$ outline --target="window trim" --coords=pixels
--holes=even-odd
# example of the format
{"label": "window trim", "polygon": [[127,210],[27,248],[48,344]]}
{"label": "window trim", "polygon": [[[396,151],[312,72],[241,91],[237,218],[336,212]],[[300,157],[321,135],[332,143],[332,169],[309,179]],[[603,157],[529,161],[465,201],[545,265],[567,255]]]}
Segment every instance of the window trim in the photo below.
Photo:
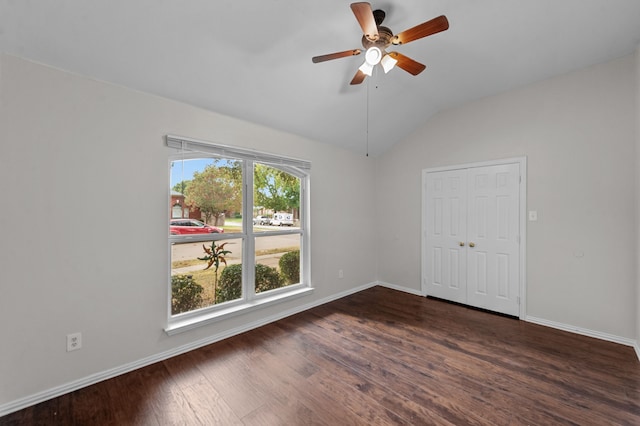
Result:
{"label": "window trim", "polygon": [[[200,153],[203,157],[224,158],[243,160],[243,229],[241,233],[191,235],[190,237],[169,235],[168,242],[168,286],[169,290],[166,333],[172,335],[260,309],[307,295],[315,291],[311,285],[309,211],[310,198],[309,191],[311,163],[309,161],[188,138],[166,135],[166,142],[168,147],[176,150],[169,155],[169,163],[181,159],[195,158]],[[195,242],[228,240],[242,238],[243,244],[242,262],[243,266],[243,299],[226,302],[220,305],[213,305],[192,311],[171,315],[171,247],[173,243],[187,240]],[[255,163],[261,163],[293,175],[300,179],[300,228],[253,232],[253,169]],[[300,234],[300,283],[293,284],[264,293],[246,292],[251,286],[247,282],[255,283],[255,239],[286,234]]]}
{"label": "window trim", "polygon": [[203,312],[197,315],[181,317],[170,322],[164,330],[167,335],[173,335],[217,322],[243,314],[254,311],[308,295],[314,292],[314,287],[309,286],[289,291],[286,295],[272,295],[258,299],[255,299],[251,302],[240,303],[210,312]]}
{"label": "window trim", "polygon": [[215,155],[221,157],[228,157],[237,159],[257,161],[266,164],[283,167],[292,168],[290,172],[295,170],[304,171],[308,171],[312,168],[310,161],[244,148],[219,144],[220,143],[210,142],[189,138],[172,135],[166,135],[166,142],[168,147],[178,149],[177,153],[188,152],[198,152]]}

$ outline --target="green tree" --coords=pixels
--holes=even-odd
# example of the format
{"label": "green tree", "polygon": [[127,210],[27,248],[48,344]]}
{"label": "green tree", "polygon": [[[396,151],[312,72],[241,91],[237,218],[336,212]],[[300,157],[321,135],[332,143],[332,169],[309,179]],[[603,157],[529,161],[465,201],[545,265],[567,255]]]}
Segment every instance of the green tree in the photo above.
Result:
{"label": "green tree", "polygon": [[236,161],[216,160],[214,164],[206,166],[202,172],[194,172],[193,178],[188,184],[185,189],[185,203],[193,208],[199,208],[205,218],[205,222],[209,222],[212,218],[218,218],[222,213],[237,211],[241,210],[242,202],[242,181],[241,176],[238,172],[240,166]]}
{"label": "green tree", "polygon": [[173,190],[180,193],[184,195],[187,187],[191,181],[189,180],[185,181],[182,181],[174,185],[172,189]]}
{"label": "green tree", "polygon": [[268,166],[260,164],[256,164],[254,172],[254,203],[275,211],[289,211],[299,209],[300,197],[300,179],[284,171]]}

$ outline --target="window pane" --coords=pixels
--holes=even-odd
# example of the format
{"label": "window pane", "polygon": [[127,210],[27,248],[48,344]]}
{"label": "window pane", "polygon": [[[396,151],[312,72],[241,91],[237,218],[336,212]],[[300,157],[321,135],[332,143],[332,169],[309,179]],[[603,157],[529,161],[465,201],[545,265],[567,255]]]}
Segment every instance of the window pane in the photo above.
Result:
{"label": "window pane", "polygon": [[253,232],[264,232],[272,230],[274,226],[289,227],[299,227],[300,205],[300,179],[280,169],[262,164],[256,163],[254,169],[254,195],[253,218]]}
{"label": "window pane", "polygon": [[301,238],[300,234],[291,234],[287,235],[267,236],[255,237],[255,253],[256,271],[255,292],[258,293],[283,287],[300,282],[300,242]]}
{"label": "window pane", "polygon": [[[182,321],[184,313],[191,313],[187,318],[208,319],[245,309],[252,310],[262,304],[286,298],[297,290],[310,285],[308,269],[300,270],[309,263],[309,259],[300,259],[300,252],[308,256],[307,221],[299,219],[308,211],[307,196],[300,197],[309,182],[308,165],[299,169],[300,162],[289,163],[285,157],[267,165],[274,157],[257,155],[253,150],[247,158],[239,154],[234,160],[235,151],[209,144],[202,144],[203,150],[189,150],[188,141],[180,141],[179,145],[172,144],[168,135],[167,140],[170,147],[179,149],[170,164],[169,238],[171,262],[171,306],[170,331]],[[243,200],[253,200],[250,205]],[[252,299],[257,293],[256,304]],[[252,249],[246,253],[247,245]]]}
{"label": "window pane", "polygon": [[[242,238],[221,240],[214,242],[198,242],[172,243],[171,248],[172,313],[174,315],[238,299],[242,297],[242,269],[241,265],[242,253]],[[216,270],[216,259],[218,265]]]}
{"label": "window pane", "polygon": [[[242,161],[216,158],[193,158],[172,161],[170,186],[171,190],[170,213],[172,220],[170,224],[170,235],[242,232]],[[193,219],[204,222],[200,225],[192,221],[186,223],[187,229],[175,222],[179,219]]]}

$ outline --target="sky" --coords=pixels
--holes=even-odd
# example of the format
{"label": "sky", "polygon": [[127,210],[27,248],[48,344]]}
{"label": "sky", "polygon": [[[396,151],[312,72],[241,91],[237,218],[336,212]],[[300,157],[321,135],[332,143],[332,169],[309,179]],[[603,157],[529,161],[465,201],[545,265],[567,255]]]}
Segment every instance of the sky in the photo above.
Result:
{"label": "sky", "polygon": [[209,158],[198,158],[200,159],[184,160],[177,160],[172,162],[170,182],[170,188],[173,188],[178,182],[191,180],[195,171],[201,172],[207,165],[213,164],[213,160]]}

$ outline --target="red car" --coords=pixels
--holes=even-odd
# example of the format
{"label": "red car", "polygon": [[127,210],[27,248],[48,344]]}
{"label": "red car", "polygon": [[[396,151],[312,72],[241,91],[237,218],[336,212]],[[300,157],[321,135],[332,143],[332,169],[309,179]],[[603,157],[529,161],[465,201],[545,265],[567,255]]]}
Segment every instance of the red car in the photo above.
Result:
{"label": "red car", "polygon": [[213,233],[222,233],[225,231],[221,228],[217,227],[208,225],[198,220],[192,219],[172,219],[170,222],[170,234],[173,235],[204,234]]}

